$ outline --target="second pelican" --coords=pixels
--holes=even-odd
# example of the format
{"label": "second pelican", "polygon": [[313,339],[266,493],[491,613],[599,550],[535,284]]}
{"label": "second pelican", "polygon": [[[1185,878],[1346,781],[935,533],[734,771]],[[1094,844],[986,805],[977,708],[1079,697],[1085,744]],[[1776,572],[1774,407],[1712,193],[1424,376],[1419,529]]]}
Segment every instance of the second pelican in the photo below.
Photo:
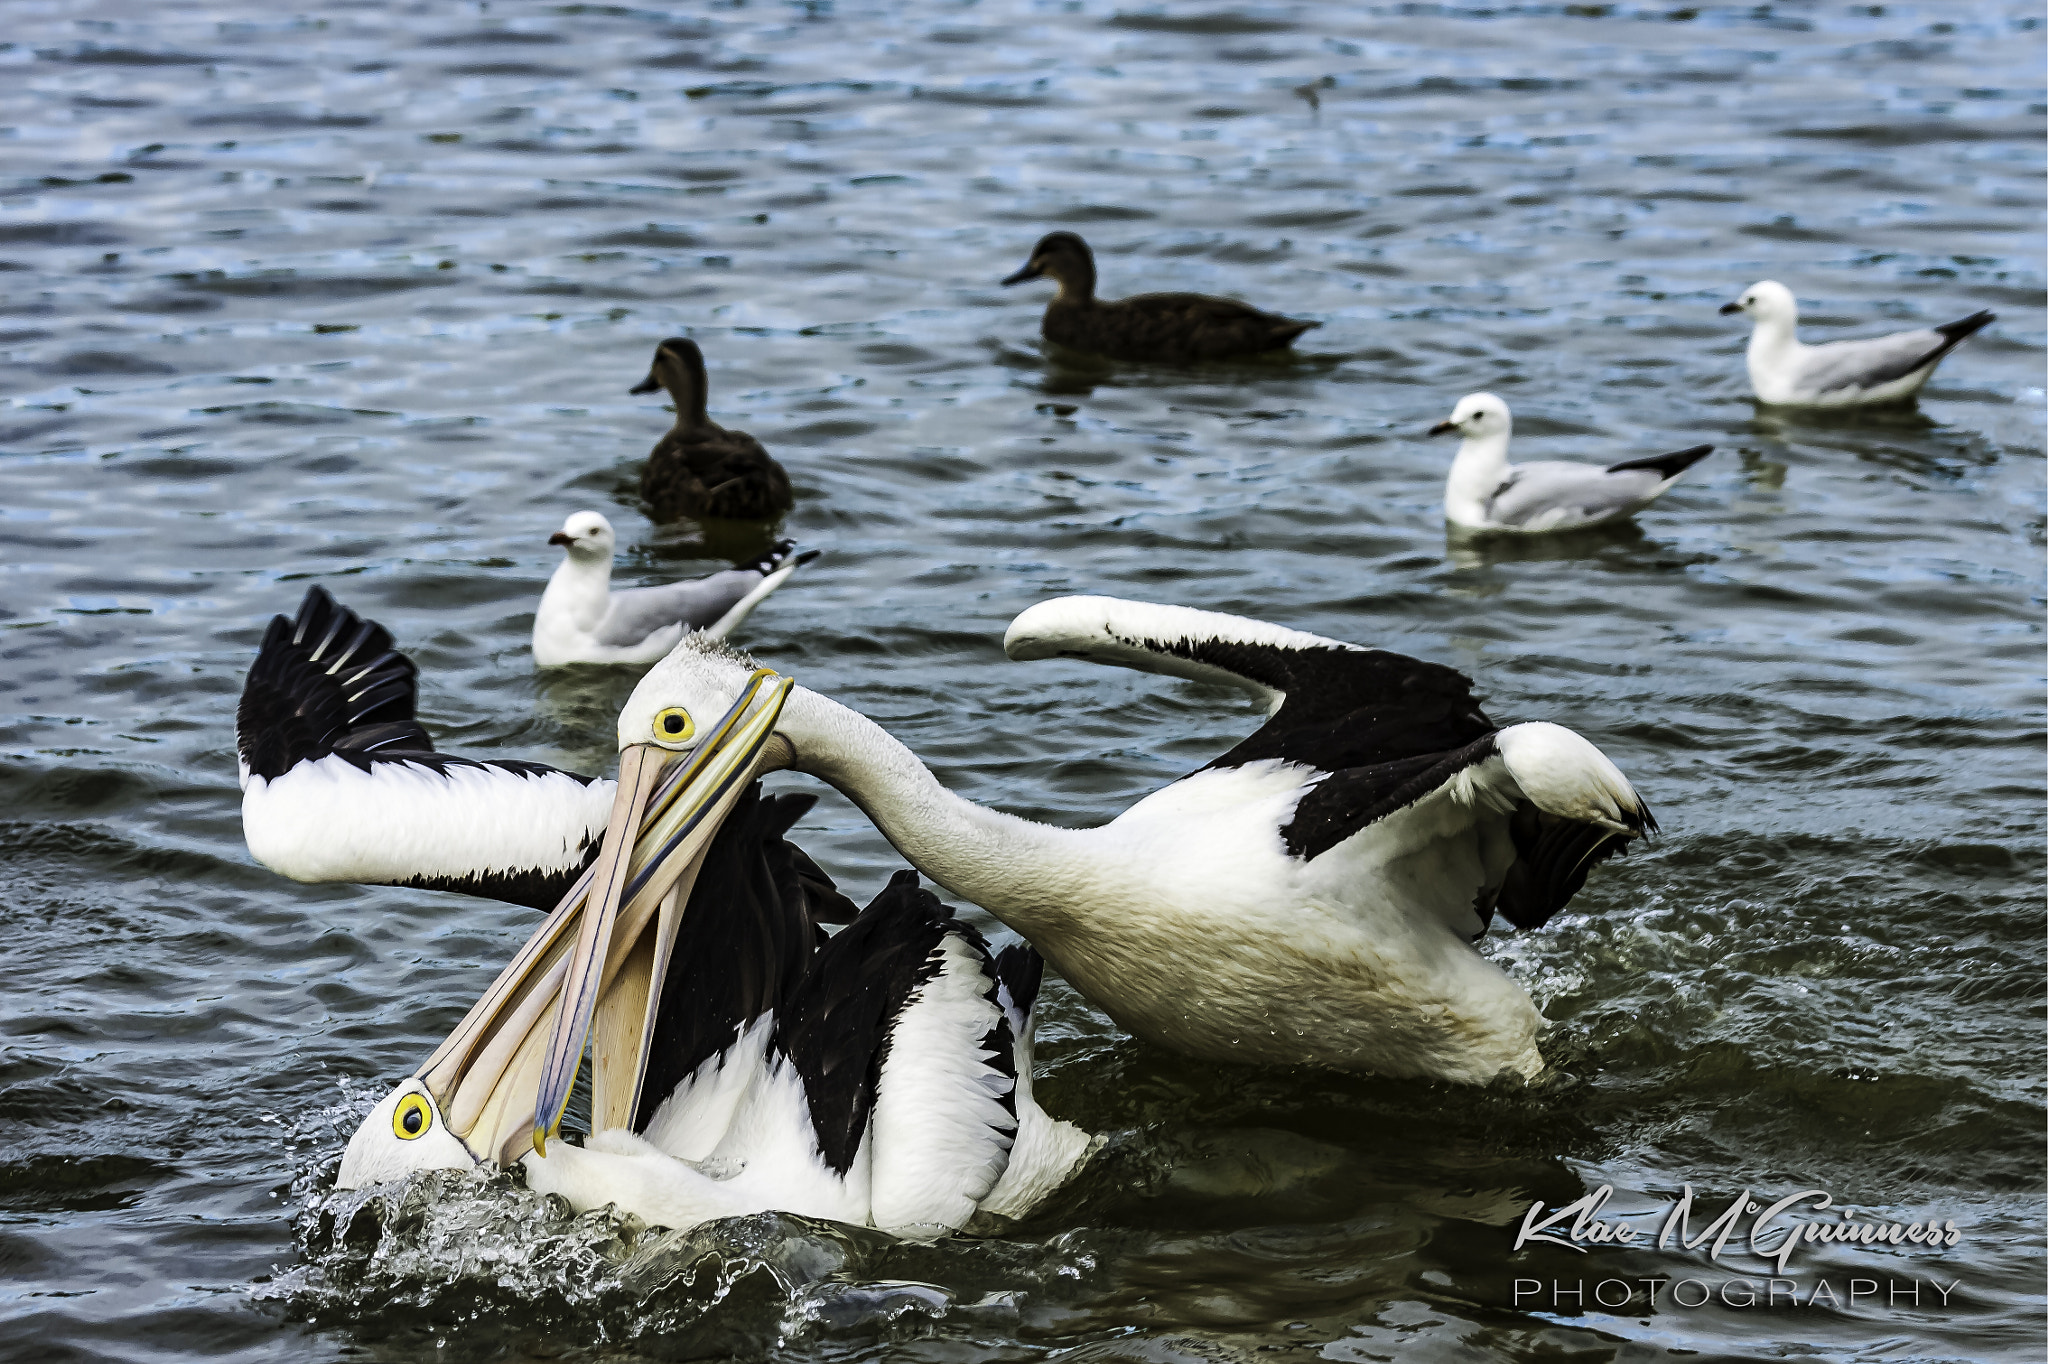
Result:
{"label": "second pelican", "polygon": [[[764,750],[764,767],[808,772],[847,794],[920,872],[1019,931],[1088,998],[1131,1032],[1199,1057],[1269,1064],[1302,1064],[1470,1082],[1543,1069],[1535,1041],[1543,1019],[1523,988],[1473,947],[1496,911],[1518,927],[1537,928],[1573,898],[1592,866],[1656,825],[1622,773],[1587,740],[1553,723],[1495,727],[1472,697],[1469,679],[1450,668],[1228,615],[1098,597],[1046,601],[1017,617],[1004,640],[1011,658],[1075,657],[1240,688],[1266,704],[1270,719],[1236,748],[1094,829],[1060,829],[985,808],[949,792],[909,750],[871,721],[821,695],[793,685]],[[645,676],[621,714],[621,738],[727,711],[753,676],[748,661],[686,641]]]}

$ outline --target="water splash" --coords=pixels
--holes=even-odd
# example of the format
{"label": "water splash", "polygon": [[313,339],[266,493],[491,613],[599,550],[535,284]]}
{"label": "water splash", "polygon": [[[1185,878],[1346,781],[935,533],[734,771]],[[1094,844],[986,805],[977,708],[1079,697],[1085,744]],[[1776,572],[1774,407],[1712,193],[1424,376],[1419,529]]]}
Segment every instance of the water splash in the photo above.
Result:
{"label": "water splash", "polygon": [[[908,1249],[921,1269],[940,1248],[905,1248],[879,1232],[774,1213],[732,1218],[687,1230],[654,1228],[612,1207],[578,1214],[563,1199],[527,1189],[518,1171],[432,1171],[363,1191],[333,1188],[341,1144],[376,1100],[374,1092],[343,1080],[341,1102],[285,1124],[284,1142],[298,1168],[291,1186],[297,1261],[254,1289],[254,1296],[308,1325],[371,1340],[405,1336],[465,1355],[529,1349],[571,1334],[583,1346],[658,1339],[696,1351],[758,1354],[824,1338],[925,1336],[943,1319],[954,1329],[1015,1329],[1020,1295],[1000,1289],[976,1294],[882,1274],[885,1261]],[[997,1250],[997,1259],[1039,1261],[1044,1251],[1014,1244]],[[976,1242],[969,1258],[984,1258],[998,1243]]]}

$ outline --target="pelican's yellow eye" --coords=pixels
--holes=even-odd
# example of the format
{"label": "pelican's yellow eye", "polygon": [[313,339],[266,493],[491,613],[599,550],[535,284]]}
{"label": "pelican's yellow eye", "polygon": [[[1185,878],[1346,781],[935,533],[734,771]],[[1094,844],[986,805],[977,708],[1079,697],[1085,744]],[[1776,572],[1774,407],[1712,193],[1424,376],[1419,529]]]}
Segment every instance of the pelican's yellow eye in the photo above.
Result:
{"label": "pelican's yellow eye", "polygon": [[654,742],[667,746],[675,746],[689,741],[694,735],[694,724],[688,711],[681,707],[669,707],[659,712],[654,719],[652,729]]}
{"label": "pelican's yellow eye", "polygon": [[393,1121],[394,1134],[400,1139],[408,1141],[416,1139],[429,1130],[432,1124],[432,1110],[425,1097],[418,1093],[409,1093],[402,1098],[394,1110]]}

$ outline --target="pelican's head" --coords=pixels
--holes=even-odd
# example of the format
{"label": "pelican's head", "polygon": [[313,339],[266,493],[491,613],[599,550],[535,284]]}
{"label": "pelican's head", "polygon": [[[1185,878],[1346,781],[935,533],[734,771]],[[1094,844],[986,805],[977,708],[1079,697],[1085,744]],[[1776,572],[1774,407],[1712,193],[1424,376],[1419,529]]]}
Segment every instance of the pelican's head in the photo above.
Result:
{"label": "pelican's head", "polygon": [[619,766],[611,813],[594,861],[426,1064],[372,1112],[350,1143],[341,1174],[343,1188],[395,1178],[414,1170],[514,1163],[533,1150],[543,1157],[559,1126],[590,1042],[593,1132],[633,1125],[667,954],[706,848],[747,784],[771,761],[768,746],[793,682],[721,644],[691,634],[642,679],[620,714]]}
{"label": "pelican's head", "polygon": [[398,1180],[415,1172],[437,1169],[470,1169],[478,1162],[462,1141],[450,1132],[430,1091],[416,1078],[410,1076],[375,1106],[350,1140],[343,1157],[336,1187],[354,1189]]}
{"label": "pelican's head", "polygon": [[615,531],[605,516],[593,511],[584,511],[569,515],[560,530],[551,535],[548,543],[563,547],[571,558],[582,560],[598,560],[609,562],[613,556],[616,543]]}
{"label": "pelican's head", "polygon": [[1506,438],[1511,429],[1510,411],[1506,402],[1493,394],[1481,392],[1467,395],[1459,400],[1449,418],[1432,427],[1429,434],[1436,435],[1456,431],[1468,439],[1493,436]]}
{"label": "pelican's head", "polygon": [[1764,280],[1750,286],[1736,301],[1725,304],[1719,310],[1722,315],[1746,313],[1758,324],[1779,323],[1788,326],[1796,324],[1797,316],[1796,298],[1790,289],[1775,280]]}
{"label": "pelican's head", "polygon": [[725,713],[746,689],[760,666],[746,653],[693,631],[644,675],[621,709],[618,722],[618,742],[621,753],[636,745],[650,744],[674,754],[691,752],[703,727]]}

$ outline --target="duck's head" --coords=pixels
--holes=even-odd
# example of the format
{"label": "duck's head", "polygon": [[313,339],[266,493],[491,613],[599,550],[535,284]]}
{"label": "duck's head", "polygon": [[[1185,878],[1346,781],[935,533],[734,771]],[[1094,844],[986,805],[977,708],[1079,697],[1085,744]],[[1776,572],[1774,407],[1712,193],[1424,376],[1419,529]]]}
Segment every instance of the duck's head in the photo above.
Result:
{"label": "duck's head", "polygon": [[1056,231],[1041,237],[1024,266],[1000,282],[1006,286],[1041,278],[1051,278],[1061,285],[1061,294],[1083,299],[1092,297],[1095,285],[1095,270],[1091,250],[1079,235],[1065,231]]}
{"label": "duck's head", "polygon": [[638,397],[664,388],[673,397],[679,417],[702,414],[706,395],[705,363],[701,350],[692,339],[672,336],[657,345],[648,375],[628,392]]}
{"label": "duck's head", "polygon": [[1450,417],[1432,427],[1429,434],[1438,435],[1456,431],[1468,439],[1493,436],[1505,437],[1511,430],[1510,410],[1504,400],[1489,393],[1473,393],[1465,396],[1458,401]]}
{"label": "duck's head", "polygon": [[377,1107],[351,1140],[339,1183],[346,1188],[397,1178],[417,1170],[515,1162],[555,1137],[590,1041],[593,1130],[632,1125],[638,1108],[653,1006],[659,1002],[677,917],[695,882],[704,851],[752,778],[791,752],[770,742],[793,682],[722,644],[691,633],[641,680],[619,715],[619,771],[612,809],[594,862],[430,1059]]}
{"label": "duck's head", "polygon": [[614,554],[616,539],[614,528],[603,515],[591,510],[571,514],[560,529],[550,536],[549,544],[563,547],[571,559],[609,562]]}
{"label": "duck's head", "polygon": [[1747,314],[1759,325],[1770,323],[1796,324],[1797,305],[1795,296],[1789,288],[1774,280],[1763,280],[1747,288],[1737,300],[1723,305],[1719,310],[1722,315]]}

